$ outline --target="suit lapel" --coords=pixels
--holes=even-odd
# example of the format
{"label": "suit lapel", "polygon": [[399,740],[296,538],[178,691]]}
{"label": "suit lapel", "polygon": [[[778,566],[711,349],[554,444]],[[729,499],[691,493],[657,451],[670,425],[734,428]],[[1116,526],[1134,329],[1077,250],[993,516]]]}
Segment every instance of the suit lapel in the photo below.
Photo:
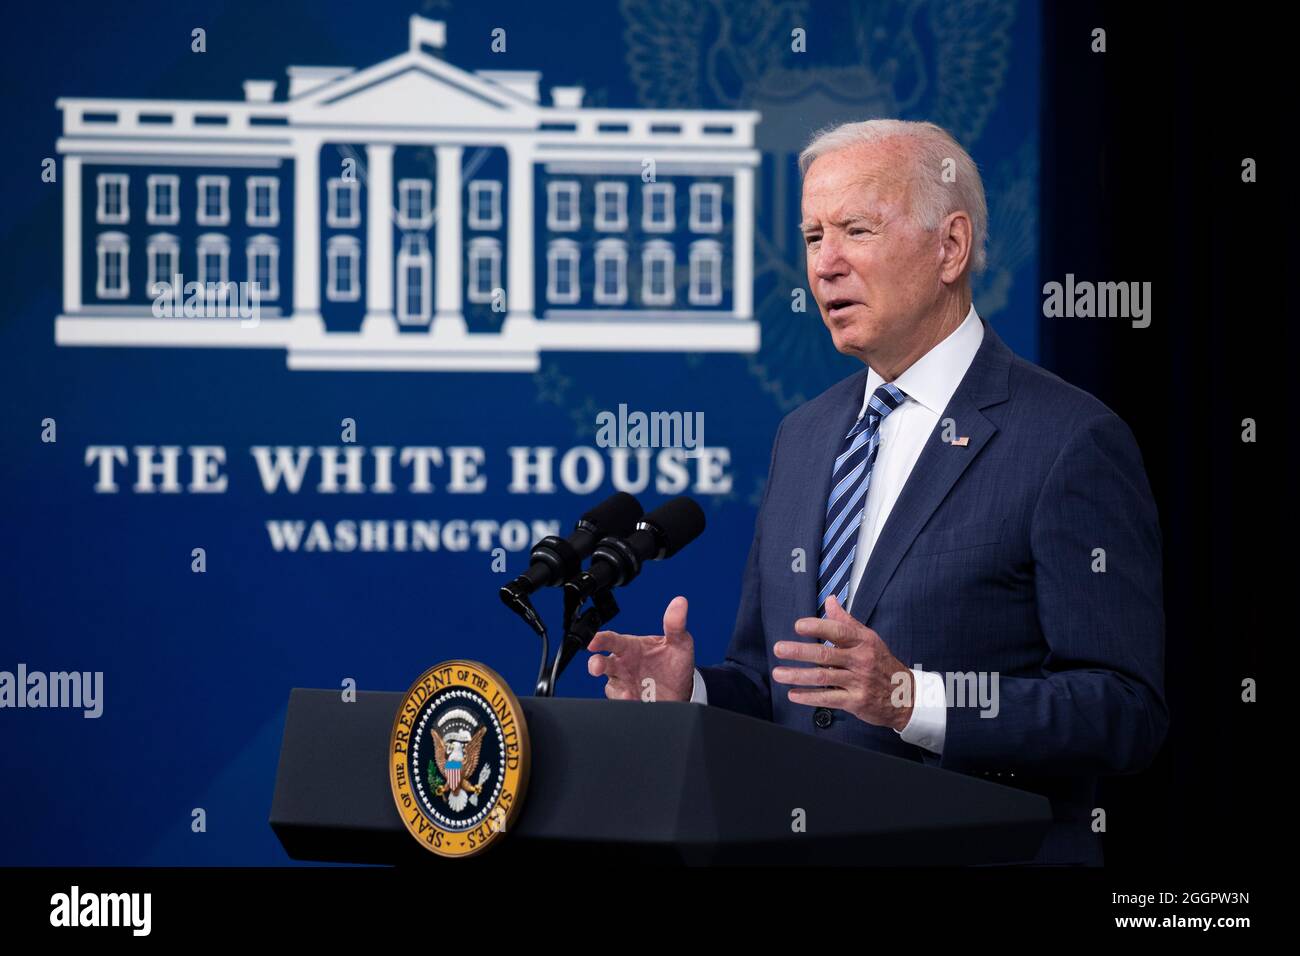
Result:
{"label": "suit lapel", "polygon": [[[1012,354],[984,319],[984,339],[971,364],[926,443],[888,517],[855,590],[850,607],[851,614],[865,624],[870,619],[884,589],[914,540],[954,485],[999,429],[980,410],[1005,400],[1008,394],[1008,374]],[[956,436],[970,438],[966,446],[947,444],[942,439],[943,419],[952,418]]]}

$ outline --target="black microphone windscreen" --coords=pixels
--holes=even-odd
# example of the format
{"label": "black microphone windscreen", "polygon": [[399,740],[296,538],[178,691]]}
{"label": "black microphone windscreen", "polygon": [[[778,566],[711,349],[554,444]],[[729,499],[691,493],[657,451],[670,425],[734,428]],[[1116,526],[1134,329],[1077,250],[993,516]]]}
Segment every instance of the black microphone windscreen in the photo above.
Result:
{"label": "black microphone windscreen", "polygon": [[627,537],[635,528],[636,522],[642,518],[643,509],[638,500],[630,494],[618,492],[582,515],[582,520],[594,525],[602,536]]}
{"label": "black microphone windscreen", "polygon": [[683,496],[672,499],[644,517],[645,523],[652,525],[661,532],[666,547],[662,557],[671,557],[701,534],[705,528],[706,523],[705,514],[699,505],[691,498]]}

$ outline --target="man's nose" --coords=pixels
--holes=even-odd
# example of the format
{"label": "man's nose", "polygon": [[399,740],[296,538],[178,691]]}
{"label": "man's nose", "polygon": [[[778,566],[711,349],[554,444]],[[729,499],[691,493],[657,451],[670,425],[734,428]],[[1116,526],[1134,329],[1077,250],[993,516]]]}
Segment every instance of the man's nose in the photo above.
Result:
{"label": "man's nose", "polygon": [[840,246],[836,240],[824,236],[819,243],[816,252],[813,257],[813,270],[818,277],[824,279],[834,278],[847,272],[847,264],[843,258]]}

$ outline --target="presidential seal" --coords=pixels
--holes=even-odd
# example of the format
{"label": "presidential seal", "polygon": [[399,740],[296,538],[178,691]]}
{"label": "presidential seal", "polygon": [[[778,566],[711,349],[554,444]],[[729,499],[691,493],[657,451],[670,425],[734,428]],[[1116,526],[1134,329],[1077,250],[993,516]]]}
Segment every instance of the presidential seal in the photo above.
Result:
{"label": "presidential seal", "polygon": [[390,742],[389,770],[391,790],[405,827],[428,850],[444,857],[465,857],[481,852],[507,831],[517,817],[527,785],[530,755],[527,728],[519,701],[498,674],[478,662],[455,660],[436,665],[424,673],[405,694],[396,716]]}

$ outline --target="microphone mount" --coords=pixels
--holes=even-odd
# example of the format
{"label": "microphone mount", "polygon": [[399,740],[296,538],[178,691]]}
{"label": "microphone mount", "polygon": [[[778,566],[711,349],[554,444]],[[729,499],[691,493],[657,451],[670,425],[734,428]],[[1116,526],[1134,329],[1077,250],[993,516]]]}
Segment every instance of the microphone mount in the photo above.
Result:
{"label": "microphone mount", "polygon": [[[547,674],[540,674],[536,689],[536,697],[552,697],[560,676],[576,654],[587,647],[596,633],[618,614],[620,610],[611,592],[607,590],[599,592],[592,597],[592,606],[572,621],[566,620],[566,629],[560,648]],[[573,613],[566,608],[566,619]],[[542,672],[546,671],[544,657]],[[566,595],[566,605],[569,600]]]}
{"label": "microphone mount", "polygon": [[[638,578],[646,561],[660,560],[674,555],[703,532],[706,519],[698,504],[688,497],[678,497],[632,523],[626,505],[617,495],[603,506],[607,514],[616,503],[622,510],[617,516],[634,528],[629,532],[609,530],[610,522],[592,513],[583,517],[570,541],[548,535],[533,547],[529,570],[499,590],[502,601],[542,639],[542,653],[535,689],[536,697],[553,697],[560,675],[578,652],[586,648],[598,630],[615,617],[620,610],[612,592]],[[549,639],[544,625],[529,600],[530,593],[549,585],[561,585],[564,596],[563,637],[554,660],[549,660]],[[593,559],[585,573],[581,565],[584,554]],[[640,507],[630,496],[619,493],[639,511]],[[583,610],[589,599],[592,605]]]}

